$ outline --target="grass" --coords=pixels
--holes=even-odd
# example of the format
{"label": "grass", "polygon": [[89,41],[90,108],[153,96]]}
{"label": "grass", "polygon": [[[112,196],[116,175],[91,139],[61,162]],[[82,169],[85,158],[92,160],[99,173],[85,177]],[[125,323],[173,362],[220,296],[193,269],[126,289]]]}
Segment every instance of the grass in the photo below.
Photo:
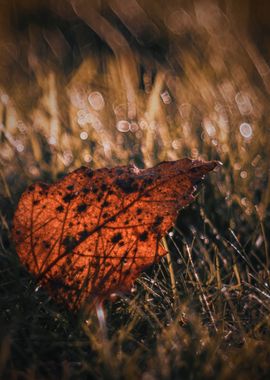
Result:
{"label": "grass", "polygon": [[[268,379],[270,374],[270,318],[269,233],[270,229],[269,124],[268,87],[258,71],[262,58],[250,40],[237,41],[231,28],[207,41],[207,33],[195,23],[190,32],[195,39],[189,45],[168,30],[172,50],[166,56],[170,65],[150,56],[150,64],[141,53],[134,53],[134,60],[147,69],[144,78],[134,75],[129,58],[120,57],[121,65],[107,53],[102,57],[105,68],[101,74],[96,66],[97,56],[90,56],[73,72],[73,76],[63,81],[58,67],[52,66],[50,60],[41,63],[48,71],[38,70],[35,74],[43,93],[27,116],[20,110],[11,94],[7,97],[5,89],[1,89],[0,115],[2,119],[0,132],[0,378],[34,380],[63,379],[219,379],[223,380]],[[20,195],[28,184],[41,179],[51,182],[83,164],[94,168],[134,163],[141,167],[153,165],[163,160],[177,159],[186,155],[196,158],[217,159],[223,162],[223,167],[209,176],[193,204],[180,212],[178,219],[163,241],[168,247],[170,255],[141,275],[129,293],[120,295],[114,302],[107,301],[102,309],[81,311],[75,314],[53,300],[20,263],[10,237],[13,214]],[[97,90],[106,102],[101,112],[85,103],[87,96]],[[129,132],[121,132],[116,127],[117,120],[129,121]],[[159,18],[160,12],[154,7],[152,12]],[[146,79],[154,73],[152,82]]]}

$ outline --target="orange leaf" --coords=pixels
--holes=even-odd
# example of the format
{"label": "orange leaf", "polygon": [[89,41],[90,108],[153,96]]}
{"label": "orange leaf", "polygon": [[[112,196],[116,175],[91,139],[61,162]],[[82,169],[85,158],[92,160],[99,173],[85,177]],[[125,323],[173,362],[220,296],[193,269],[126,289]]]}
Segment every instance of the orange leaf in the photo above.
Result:
{"label": "orange leaf", "polygon": [[152,168],[141,170],[131,166],[123,166],[109,169],[105,168],[93,171],[83,166],[54,184],[50,185],[39,183],[30,186],[23,194],[19,202],[14,218],[13,236],[18,254],[25,265],[49,290],[58,299],[65,299],[71,307],[78,307],[88,299],[102,299],[115,292],[128,290],[142,270],[155,262],[167,252],[159,243],[161,237],[172,225],[180,208],[186,206],[193,198],[194,184],[201,180],[203,176],[218,164],[214,161],[206,162],[184,159],[172,162],[163,162]]}

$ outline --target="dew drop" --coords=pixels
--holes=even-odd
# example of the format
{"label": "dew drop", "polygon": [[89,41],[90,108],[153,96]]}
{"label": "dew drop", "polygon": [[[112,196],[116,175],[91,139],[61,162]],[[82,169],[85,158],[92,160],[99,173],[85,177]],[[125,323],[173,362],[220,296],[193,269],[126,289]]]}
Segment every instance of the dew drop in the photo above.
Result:
{"label": "dew drop", "polygon": [[160,95],[163,102],[163,103],[167,105],[171,103],[172,101],[171,97],[168,91],[167,90],[165,91]]}
{"label": "dew drop", "polygon": [[103,97],[101,93],[96,91],[91,93],[90,94],[88,97],[88,101],[92,108],[97,111],[101,111],[104,107],[105,106],[105,102]]}
{"label": "dew drop", "polygon": [[56,145],[56,138],[54,136],[50,136],[52,137],[49,137],[48,142],[50,145]]}
{"label": "dew drop", "polygon": [[83,156],[84,161],[87,163],[91,162],[93,158],[92,157],[89,153],[85,153]]}
{"label": "dew drop", "polygon": [[180,149],[182,145],[181,143],[181,139],[176,139],[172,141],[172,145],[173,149],[178,150],[176,149]]}
{"label": "dew drop", "polygon": [[78,117],[77,119],[77,123],[78,123],[80,127],[81,125],[81,127],[87,124],[88,122],[87,117]]}
{"label": "dew drop", "polygon": [[242,123],[239,128],[240,132],[243,137],[247,139],[251,138],[253,133],[252,128],[250,125],[251,124],[246,123]]}
{"label": "dew drop", "polygon": [[242,179],[246,179],[248,174],[247,173],[246,171],[241,171],[240,176]]}
{"label": "dew drop", "polygon": [[20,153],[24,151],[24,145],[21,143],[17,143],[16,146],[16,150]]}
{"label": "dew drop", "polygon": [[252,105],[250,99],[248,95],[242,92],[238,92],[235,97],[235,100],[237,104],[239,110],[242,115],[247,115],[251,113],[252,111]]}
{"label": "dew drop", "polygon": [[81,140],[86,140],[88,137],[88,133],[85,131],[84,131],[80,133],[80,136]]}
{"label": "dew drop", "polygon": [[139,129],[139,127],[137,123],[135,122],[131,122],[129,127],[131,132],[134,133],[138,131]]}
{"label": "dew drop", "polygon": [[124,133],[129,131],[130,129],[130,123],[128,121],[124,120],[120,120],[119,122],[118,120],[116,127],[118,131],[123,132],[124,132]]}
{"label": "dew drop", "polygon": [[139,122],[139,125],[142,130],[143,130],[147,129],[148,125],[147,121],[145,119],[141,119]]}
{"label": "dew drop", "polygon": [[5,105],[7,105],[9,101],[9,96],[6,94],[2,94],[0,97],[1,102]]}

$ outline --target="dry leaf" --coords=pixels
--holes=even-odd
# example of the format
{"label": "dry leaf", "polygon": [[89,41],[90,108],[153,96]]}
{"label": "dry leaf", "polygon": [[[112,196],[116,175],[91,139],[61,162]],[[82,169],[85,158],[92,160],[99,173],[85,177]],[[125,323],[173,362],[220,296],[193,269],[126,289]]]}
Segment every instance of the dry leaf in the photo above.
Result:
{"label": "dry leaf", "polygon": [[115,292],[128,290],[142,270],[155,262],[166,253],[163,247],[159,244],[161,236],[171,227],[177,215],[177,211],[188,204],[193,198],[194,185],[218,164],[214,161],[206,162],[184,159],[172,162],[164,162],[152,168],[141,170],[131,166],[125,166],[108,169],[93,170],[83,167],[69,174],[63,179],[51,185],[40,183],[33,184],[23,193],[14,217],[13,236],[20,259],[37,278],[58,299],[65,299],[71,307],[78,307],[88,299],[102,299]]}

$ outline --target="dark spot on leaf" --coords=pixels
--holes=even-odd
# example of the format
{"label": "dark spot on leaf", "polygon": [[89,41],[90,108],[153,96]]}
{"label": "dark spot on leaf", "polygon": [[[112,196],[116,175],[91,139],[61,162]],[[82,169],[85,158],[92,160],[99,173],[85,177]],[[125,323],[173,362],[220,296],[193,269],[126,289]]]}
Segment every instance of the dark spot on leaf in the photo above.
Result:
{"label": "dark spot on leaf", "polygon": [[74,185],[68,185],[66,188],[66,189],[71,191],[72,190],[74,189]]}
{"label": "dark spot on leaf", "polygon": [[77,212],[81,213],[82,212],[86,210],[87,208],[87,204],[83,203],[81,203],[81,204],[77,206]]}
{"label": "dark spot on leaf", "polygon": [[106,191],[107,189],[107,185],[104,183],[102,183],[101,188],[102,191]]}
{"label": "dark spot on leaf", "polygon": [[151,185],[153,182],[153,178],[145,178],[144,180],[144,184],[147,185]]}
{"label": "dark spot on leaf", "polygon": [[33,205],[38,205],[40,202],[40,200],[34,200],[33,203]]}
{"label": "dark spot on leaf", "polygon": [[103,218],[108,218],[109,217],[109,213],[105,212],[104,214],[103,212]]}
{"label": "dark spot on leaf", "polygon": [[63,196],[63,201],[66,203],[68,203],[76,197],[76,195],[71,193],[72,194],[69,194],[64,197]]}
{"label": "dark spot on leaf", "polygon": [[122,238],[122,234],[121,233],[117,233],[111,238],[111,242],[114,243],[116,243],[120,241]]}
{"label": "dark spot on leaf", "polygon": [[162,217],[164,216],[156,216],[155,221],[154,219],[154,224],[152,224],[156,227],[159,226],[162,222],[164,218]]}
{"label": "dark spot on leaf", "polygon": [[63,212],[64,211],[64,207],[62,205],[58,205],[60,206],[56,207],[56,211],[59,212]]}
{"label": "dark spot on leaf", "polygon": [[79,233],[79,241],[83,241],[85,239],[90,235],[89,231],[85,230],[81,231]]}
{"label": "dark spot on leaf", "polygon": [[16,234],[19,235],[21,234],[21,231],[20,230],[16,230]]}
{"label": "dark spot on leaf", "polygon": [[124,179],[118,178],[115,181],[115,183],[124,193],[129,194],[130,194],[138,190],[138,185],[132,177]]}
{"label": "dark spot on leaf", "polygon": [[63,279],[59,277],[54,277],[56,278],[51,278],[49,284],[51,288],[56,290],[58,289],[62,289],[66,291],[69,291],[72,287],[69,285],[65,283],[64,279]]}
{"label": "dark spot on leaf", "polygon": [[94,171],[90,169],[87,169],[86,171],[86,175],[90,178],[92,178],[94,174]]}
{"label": "dark spot on leaf", "polygon": [[142,241],[146,241],[148,237],[148,233],[149,232],[145,231],[139,235],[139,240]]}
{"label": "dark spot on leaf", "polygon": [[77,243],[77,241],[73,236],[67,235],[64,239],[62,243],[64,245],[66,249],[66,253],[68,253],[72,252],[72,250],[76,247]]}
{"label": "dark spot on leaf", "polygon": [[42,244],[45,249],[49,249],[51,246],[50,242],[49,242],[45,240],[44,241],[43,239]]}
{"label": "dark spot on leaf", "polygon": [[136,213],[138,215],[140,215],[142,212],[143,211],[142,208],[137,208]]}
{"label": "dark spot on leaf", "polygon": [[107,201],[104,201],[101,206],[103,207],[107,207],[111,204]]}
{"label": "dark spot on leaf", "polygon": [[29,192],[32,192],[34,190],[35,186],[34,185],[30,185],[28,189]]}
{"label": "dark spot on leaf", "polygon": [[95,195],[98,191],[98,188],[94,186],[93,185],[92,191]]}
{"label": "dark spot on leaf", "polygon": [[88,194],[90,191],[91,190],[87,188],[83,188],[82,191],[84,194]]}

